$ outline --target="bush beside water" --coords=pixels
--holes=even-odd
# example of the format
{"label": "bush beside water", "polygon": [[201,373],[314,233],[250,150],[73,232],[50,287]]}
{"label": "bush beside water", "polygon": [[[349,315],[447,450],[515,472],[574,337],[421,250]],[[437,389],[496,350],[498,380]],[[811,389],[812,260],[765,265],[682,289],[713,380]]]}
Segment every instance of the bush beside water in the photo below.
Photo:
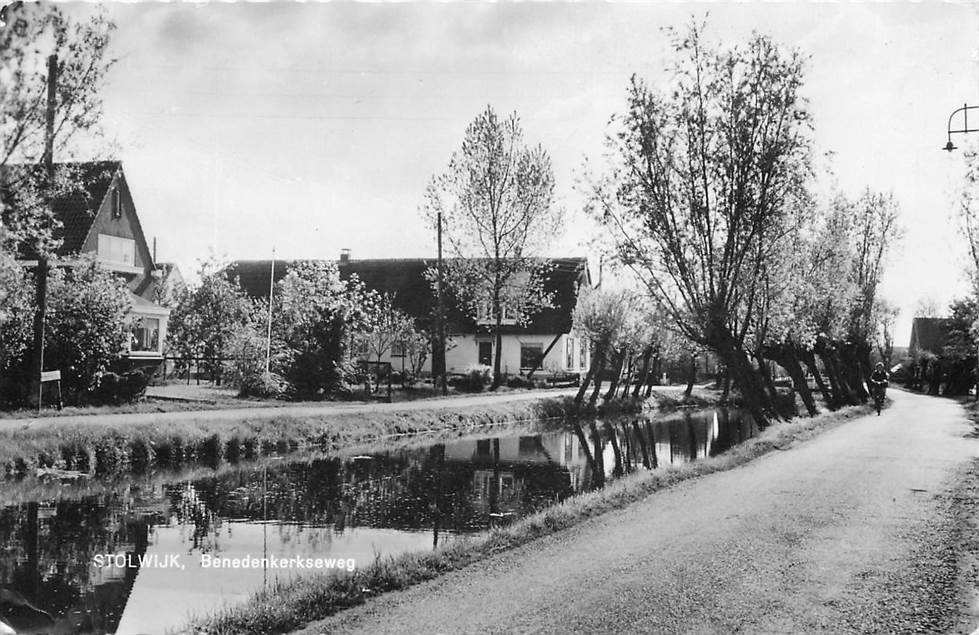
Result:
{"label": "bush beside water", "polygon": [[462,375],[454,379],[453,384],[459,391],[466,392],[482,392],[493,382],[493,372],[490,366],[476,364],[467,367]]}

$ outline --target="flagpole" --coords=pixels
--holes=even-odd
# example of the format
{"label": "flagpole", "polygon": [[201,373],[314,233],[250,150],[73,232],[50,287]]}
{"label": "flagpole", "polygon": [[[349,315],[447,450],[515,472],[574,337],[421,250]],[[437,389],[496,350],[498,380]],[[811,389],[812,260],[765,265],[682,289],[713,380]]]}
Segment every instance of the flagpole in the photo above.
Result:
{"label": "flagpole", "polygon": [[272,256],[270,272],[270,286],[268,298],[267,342],[265,370],[266,374],[269,374],[270,365],[271,343],[272,317],[272,307],[274,283],[275,261],[275,249],[273,245],[272,252]]}

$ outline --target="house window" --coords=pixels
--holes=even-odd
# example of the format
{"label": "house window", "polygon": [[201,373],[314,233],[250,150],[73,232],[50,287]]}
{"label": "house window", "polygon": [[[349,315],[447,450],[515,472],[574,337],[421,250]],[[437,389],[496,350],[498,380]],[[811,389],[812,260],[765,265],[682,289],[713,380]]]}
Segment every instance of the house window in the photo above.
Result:
{"label": "house window", "polygon": [[541,447],[541,436],[520,436],[518,442],[518,453],[520,457],[534,457],[538,455],[538,448]]}
{"label": "house window", "polygon": [[565,337],[566,347],[566,363],[565,367],[570,370],[575,368],[574,361],[574,339],[570,337]]}
{"label": "house window", "polygon": [[579,338],[579,366],[581,370],[585,370],[587,368],[588,362],[587,364],[588,347],[585,339]]}
{"label": "house window", "polygon": [[98,241],[97,256],[99,261],[109,263],[126,265],[131,266],[135,266],[135,241],[131,239],[103,234],[98,234]]}
{"label": "house window", "polygon": [[391,345],[391,357],[405,357],[405,349],[404,342],[400,341],[394,341]]}
{"label": "house window", "polygon": [[520,365],[521,369],[529,369],[539,367],[543,357],[543,348],[542,344],[521,344]]}
{"label": "house window", "polygon": [[158,318],[142,317],[133,330],[130,349],[131,352],[147,352],[145,351],[159,352],[159,339],[160,321]]}
{"label": "house window", "polygon": [[351,356],[358,359],[366,359],[369,355],[368,340],[364,337],[354,337],[351,346]]}
{"label": "house window", "polygon": [[477,360],[479,364],[489,366],[493,365],[493,346],[492,342],[484,341],[482,342],[478,342],[478,351]]}
{"label": "house window", "polygon": [[[495,324],[495,318],[492,309],[492,303],[488,301],[479,305],[477,313],[477,323],[484,324]],[[504,304],[501,307],[501,323],[508,324],[516,324],[516,312],[511,309],[508,305]]]}

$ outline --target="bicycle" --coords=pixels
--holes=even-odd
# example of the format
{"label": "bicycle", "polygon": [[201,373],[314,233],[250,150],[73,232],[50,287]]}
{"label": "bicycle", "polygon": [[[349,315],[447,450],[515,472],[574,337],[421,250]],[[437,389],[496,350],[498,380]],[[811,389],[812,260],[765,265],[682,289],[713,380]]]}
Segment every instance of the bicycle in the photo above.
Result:
{"label": "bicycle", "polygon": [[887,383],[883,381],[877,381],[871,380],[871,390],[875,408],[878,416],[880,416],[885,396]]}

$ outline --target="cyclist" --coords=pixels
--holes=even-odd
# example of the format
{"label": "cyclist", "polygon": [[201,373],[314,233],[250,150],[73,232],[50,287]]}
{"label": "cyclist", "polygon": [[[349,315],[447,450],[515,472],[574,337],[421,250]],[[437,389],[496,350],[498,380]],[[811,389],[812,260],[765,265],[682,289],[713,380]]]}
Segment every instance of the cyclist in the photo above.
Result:
{"label": "cyclist", "polygon": [[889,379],[889,376],[882,362],[878,362],[870,378],[871,389],[877,414],[880,415],[881,409],[884,399]]}

